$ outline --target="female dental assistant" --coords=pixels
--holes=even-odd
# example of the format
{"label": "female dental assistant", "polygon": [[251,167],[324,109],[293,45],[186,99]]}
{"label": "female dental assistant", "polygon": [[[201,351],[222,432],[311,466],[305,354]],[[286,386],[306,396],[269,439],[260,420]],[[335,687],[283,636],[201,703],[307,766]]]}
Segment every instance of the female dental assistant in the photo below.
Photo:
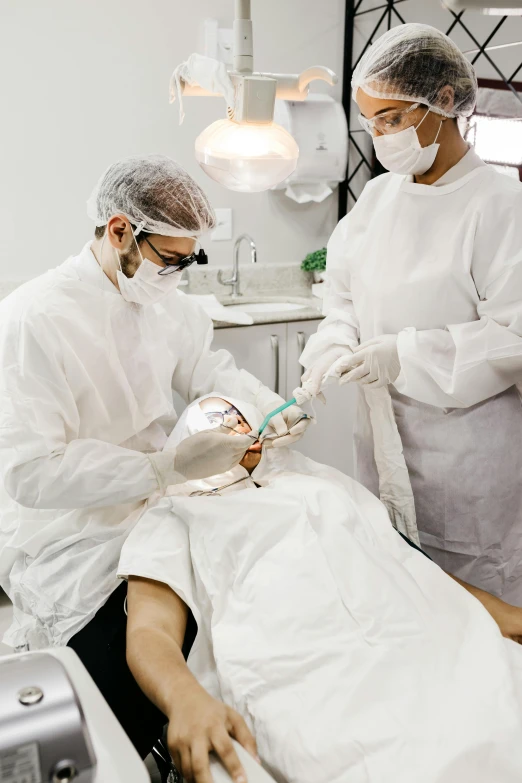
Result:
{"label": "female dental assistant", "polygon": [[[413,489],[421,544],[437,563],[448,572],[522,607],[522,408],[517,382],[522,390],[522,184],[484,164],[461,137],[456,118],[472,114],[478,88],[473,68],[451,40],[432,27],[408,23],[386,33],[370,48],[354,72],[352,84],[363,126],[372,134],[376,155],[389,172],[370,181],[352,211],[339,223],[329,242],[324,310],[326,317],[301,357],[308,389],[317,394],[326,371],[367,390],[388,384]],[[378,491],[371,426],[361,393],[355,437],[357,477],[374,492]]]}

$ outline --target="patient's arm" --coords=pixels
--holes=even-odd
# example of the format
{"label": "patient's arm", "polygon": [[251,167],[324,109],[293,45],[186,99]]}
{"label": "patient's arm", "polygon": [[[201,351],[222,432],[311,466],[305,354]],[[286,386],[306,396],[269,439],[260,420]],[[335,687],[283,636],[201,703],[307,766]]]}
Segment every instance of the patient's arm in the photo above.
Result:
{"label": "patient's arm", "polygon": [[509,638],[522,645],[522,608],[516,607],[506,603],[499,598],[469,584],[452,575],[449,575],[458,583],[479,600],[497,623],[503,636]]}
{"label": "patient's arm", "polygon": [[151,701],[167,716],[169,721],[168,744],[175,764],[185,779],[199,783],[212,783],[209,767],[209,752],[215,750],[236,783],[246,780],[246,776],[231,742],[233,736],[252,756],[257,757],[256,744],[243,719],[238,713],[210,696],[198,683],[188,669],[182,653],[188,610],[183,601],[166,584],[143,578],[129,577],[128,595],[127,662],[138,684]]}

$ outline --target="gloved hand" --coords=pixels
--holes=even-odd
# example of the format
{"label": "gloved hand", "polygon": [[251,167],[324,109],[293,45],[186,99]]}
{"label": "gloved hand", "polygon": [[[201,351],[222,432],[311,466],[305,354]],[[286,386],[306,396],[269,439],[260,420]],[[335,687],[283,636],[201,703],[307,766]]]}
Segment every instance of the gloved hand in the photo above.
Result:
{"label": "gloved hand", "polygon": [[[303,418],[307,415],[296,405],[292,405],[272,418],[261,436],[261,441],[265,446],[282,447],[290,446],[301,438],[313,419],[312,417]],[[267,387],[262,387],[256,398],[255,405],[264,416],[285,403],[284,399],[273,392]]]}
{"label": "gloved hand", "polygon": [[341,357],[348,359],[352,356],[352,349],[348,346],[335,345],[318,358],[316,362],[307,369],[303,375],[301,381],[301,387],[313,397],[319,397],[323,379],[325,375]]}
{"label": "gloved hand", "polygon": [[212,430],[207,430],[197,433],[182,441],[172,453],[174,470],[188,480],[201,479],[226,472],[236,466],[243,458],[246,452],[253,443],[253,439],[247,435],[231,435],[230,430],[224,427]]}
{"label": "gloved hand", "polygon": [[356,382],[362,385],[370,385],[374,388],[382,387],[394,382],[400,374],[401,368],[397,346],[398,335],[382,335],[365,342],[354,349],[353,355],[340,358],[332,368],[331,372],[340,378],[339,382],[340,386],[349,382]]}

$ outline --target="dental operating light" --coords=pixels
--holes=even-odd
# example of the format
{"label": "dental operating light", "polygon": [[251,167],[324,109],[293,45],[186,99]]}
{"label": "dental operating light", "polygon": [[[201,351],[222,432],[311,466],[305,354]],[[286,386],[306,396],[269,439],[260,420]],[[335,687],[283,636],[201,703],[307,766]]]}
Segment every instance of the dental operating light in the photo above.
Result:
{"label": "dental operating light", "polygon": [[299,155],[298,145],[290,133],[274,121],[275,98],[297,101],[306,100],[310,82],[317,78],[332,86],[338,82],[334,72],[322,66],[311,67],[301,74],[254,73],[253,36],[250,0],[235,0],[235,10],[233,50],[233,70],[227,72],[222,63],[195,55],[176,69],[172,82],[171,94],[181,100],[181,96],[211,96],[222,95],[227,100],[228,108],[227,117],[213,123],[198,136],[195,143],[195,158],[207,175],[229,189],[242,192],[258,192],[267,190],[281,183],[295,170]]}

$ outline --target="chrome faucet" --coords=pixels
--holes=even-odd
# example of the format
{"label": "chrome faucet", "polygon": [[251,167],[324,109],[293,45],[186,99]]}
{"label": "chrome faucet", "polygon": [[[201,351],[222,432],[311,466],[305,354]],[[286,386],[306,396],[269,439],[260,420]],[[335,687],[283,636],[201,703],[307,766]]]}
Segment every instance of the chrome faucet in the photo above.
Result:
{"label": "chrome faucet", "polygon": [[239,252],[242,241],[245,240],[250,244],[251,252],[251,263],[257,263],[257,249],[254,241],[248,234],[243,234],[238,237],[234,245],[233,271],[232,276],[228,279],[224,279],[221,269],[218,274],[218,280],[221,285],[232,285],[232,298],[238,298],[243,295],[240,292],[239,261]]}

